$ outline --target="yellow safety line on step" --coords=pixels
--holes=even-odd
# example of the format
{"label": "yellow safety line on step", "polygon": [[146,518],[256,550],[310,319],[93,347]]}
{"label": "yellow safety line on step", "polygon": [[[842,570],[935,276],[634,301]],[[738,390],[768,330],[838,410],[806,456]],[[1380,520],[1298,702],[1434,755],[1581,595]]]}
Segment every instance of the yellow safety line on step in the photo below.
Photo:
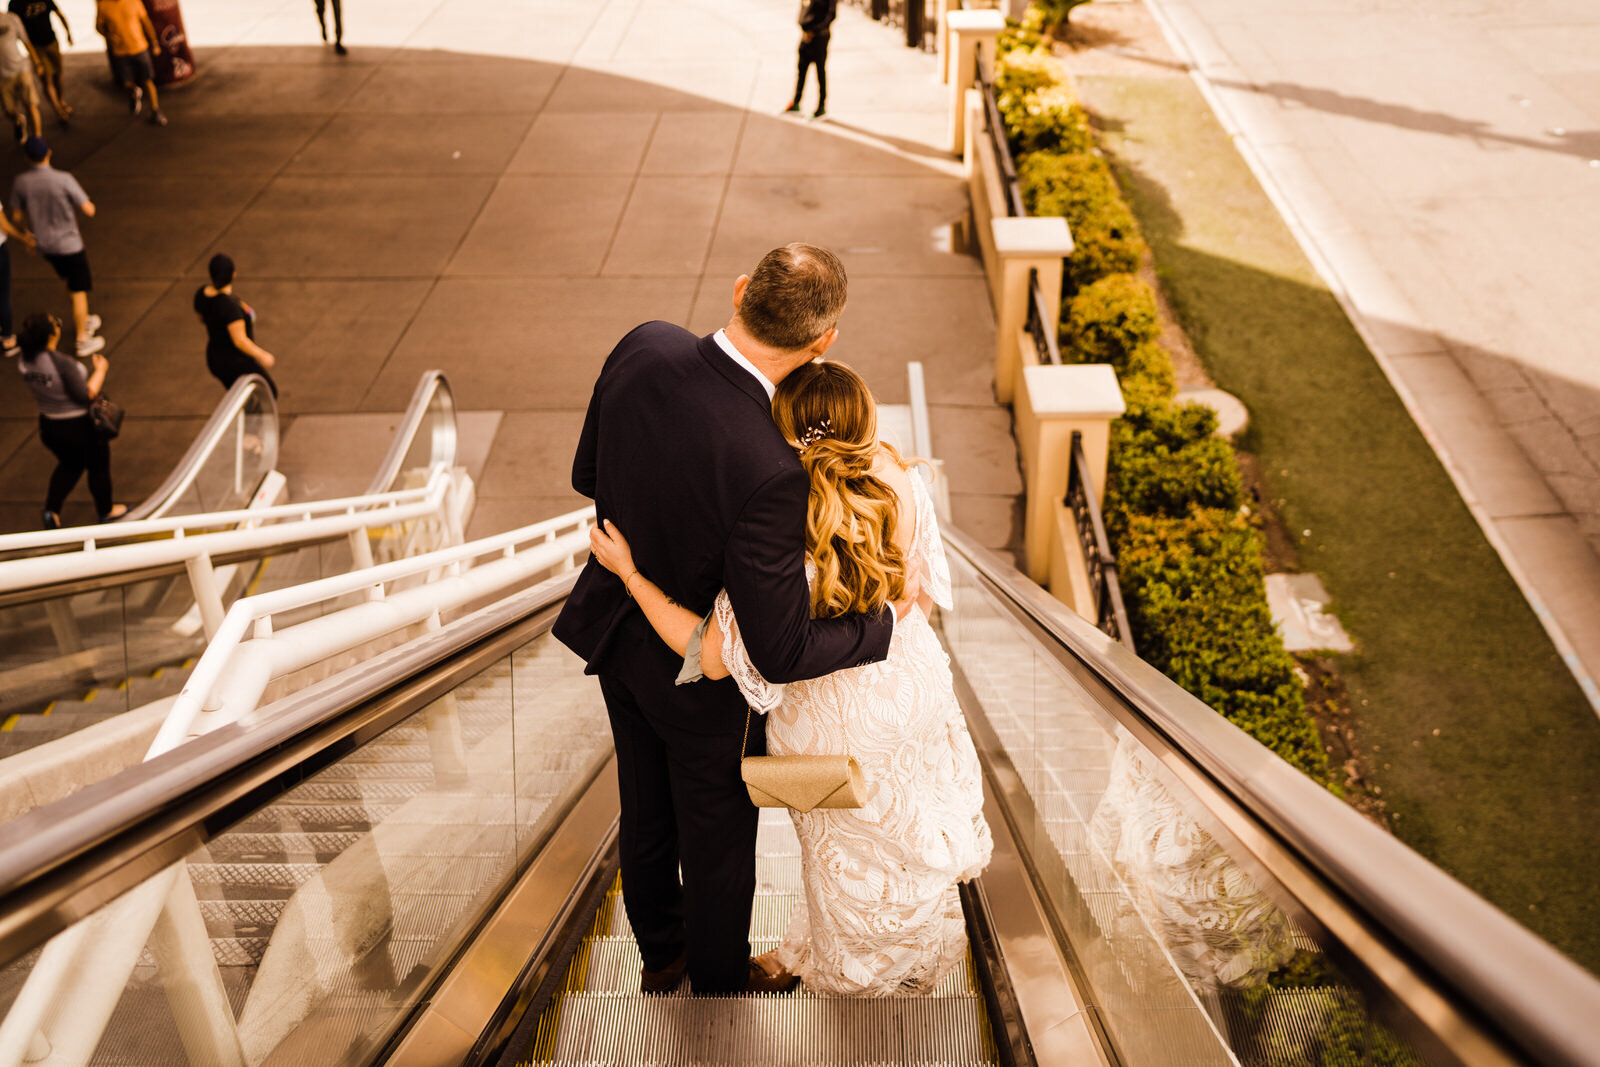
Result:
{"label": "yellow safety line on step", "polygon": [[555,1050],[556,1038],[559,1028],[562,1003],[566,995],[581,991],[586,985],[591,958],[593,939],[609,931],[621,891],[620,872],[598,907],[588,935],[583,939],[570,962],[560,990],[541,1015],[529,1063],[552,1060]]}
{"label": "yellow safety line on step", "polygon": [[987,1005],[980,986],[974,957],[969,941],[969,951],[967,955],[965,969],[967,975],[969,990],[974,996],[978,1014],[979,1034],[985,1062],[996,1062],[998,1055],[993,1030],[987,1017]]}
{"label": "yellow safety line on step", "polygon": [[5,720],[3,724],[0,724],[0,732],[10,732],[19,720],[20,714],[11,714]]}
{"label": "yellow safety line on step", "polygon": [[98,688],[90,688],[83,697],[81,702],[87,703],[93,701],[98,692]]}

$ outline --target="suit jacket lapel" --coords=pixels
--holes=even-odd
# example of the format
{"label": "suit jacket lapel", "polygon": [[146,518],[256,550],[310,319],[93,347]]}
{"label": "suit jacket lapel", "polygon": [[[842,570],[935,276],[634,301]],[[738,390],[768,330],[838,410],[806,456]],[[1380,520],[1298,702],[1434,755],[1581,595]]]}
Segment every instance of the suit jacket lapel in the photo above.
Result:
{"label": "suit jacket lapel", "polygon": [[765,390],[752,373],[729,358],[716,341],[713,334],[702,337],[698,343],[698,351],[707,362],[733,385],[745,393],[765,411],[770,414],[771,402]]}

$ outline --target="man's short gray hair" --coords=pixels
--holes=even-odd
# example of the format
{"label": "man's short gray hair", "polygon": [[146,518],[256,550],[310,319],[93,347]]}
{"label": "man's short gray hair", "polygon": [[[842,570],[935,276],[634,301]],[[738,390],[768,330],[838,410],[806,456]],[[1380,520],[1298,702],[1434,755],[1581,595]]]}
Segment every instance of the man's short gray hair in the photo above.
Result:
{"label": "man's short gray hair", "polygon": [[767,252],[750,276],[737,312],[742,325],[759,342],[777,349],[794,350],[806,348],[835,326],[846,302],[847,280],[843,264],[831,251],[818,246],[797,242]]}

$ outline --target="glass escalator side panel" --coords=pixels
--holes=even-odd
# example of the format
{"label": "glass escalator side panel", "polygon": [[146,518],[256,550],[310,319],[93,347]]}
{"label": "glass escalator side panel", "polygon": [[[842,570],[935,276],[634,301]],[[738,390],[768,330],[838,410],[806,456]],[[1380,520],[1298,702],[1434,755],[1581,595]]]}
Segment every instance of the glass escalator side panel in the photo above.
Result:
{"label": "glass escalator side panel", "polygon": [[1132,1067],[1171,1065],[1410,1067],[1424,1060],[1375,1020],[1353,981],[1282,906],[1288,897],[1162,762],[1106,709],[1111,695],[1085,674],[1071,671],[981,583],[969,562],[952,556],[956,608],[942,616],[941,629],[953,662],[970,690],[968,716],[982,720],[995,751],[987,753],[1015,795],[1007,798],[1035,867],[1038,889],[1064,933],[1121,1062]]}
{"label": "glass escalator side panel", "polygon": [[[458,948],[496,904],[575,794],[585,787],[610,754],[610,732],[597,684],[576,657],[545,634],[498,660],[232,824],[167,872],[109,904],[46,946],[0,972],[0,1006],[8,1009],[27,973],[82,927],[93,931],[92,945],[114,927],[144,940],[122,947],[133,968],[102,1035],[80,1062],[155,1065],[231,1062],[206,1034],[236,1035],[242,1063],[315,1067],[369,1063],[451,963]],[[77,1009],[95,995],[80,969],[53,1007]],[[72,1026],[53,1033],[48,1015],[42,1040],[74,1052]],[[87,957],[115,974],[116,944]],[[142,892],[163,894],[154,904],[137,899]]]}
{"label": "glass escalator side panel", "polygon": [[242,405],[221,429],[212,447],[200,460],[186,486],[169,500],[161,503],[155,513],[164,516],[180,516],[246,508],[263,478],[275,467],[278,450],[277,412],[264,388],[250,393]]}

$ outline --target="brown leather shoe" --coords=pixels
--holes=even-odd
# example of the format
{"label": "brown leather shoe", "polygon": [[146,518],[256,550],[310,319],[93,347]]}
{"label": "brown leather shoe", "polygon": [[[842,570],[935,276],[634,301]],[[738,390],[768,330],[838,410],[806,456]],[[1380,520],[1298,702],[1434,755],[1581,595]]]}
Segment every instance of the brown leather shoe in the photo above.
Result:
{"label": "brown leather shoe", "polygon": [[779,967],[775,972],[768,972],[756,958],[751,958],[750,963],[750,974],[744,991],[748,993],[782,993],[792,989],[799,983],[799,977]]}
{"label": "brown leather shoe", "polygon": [[684,980],[687,964],[686,950],[663,970],[657,971],[641,970],[641,992],[648,994],[669,993],[676,989]]}

